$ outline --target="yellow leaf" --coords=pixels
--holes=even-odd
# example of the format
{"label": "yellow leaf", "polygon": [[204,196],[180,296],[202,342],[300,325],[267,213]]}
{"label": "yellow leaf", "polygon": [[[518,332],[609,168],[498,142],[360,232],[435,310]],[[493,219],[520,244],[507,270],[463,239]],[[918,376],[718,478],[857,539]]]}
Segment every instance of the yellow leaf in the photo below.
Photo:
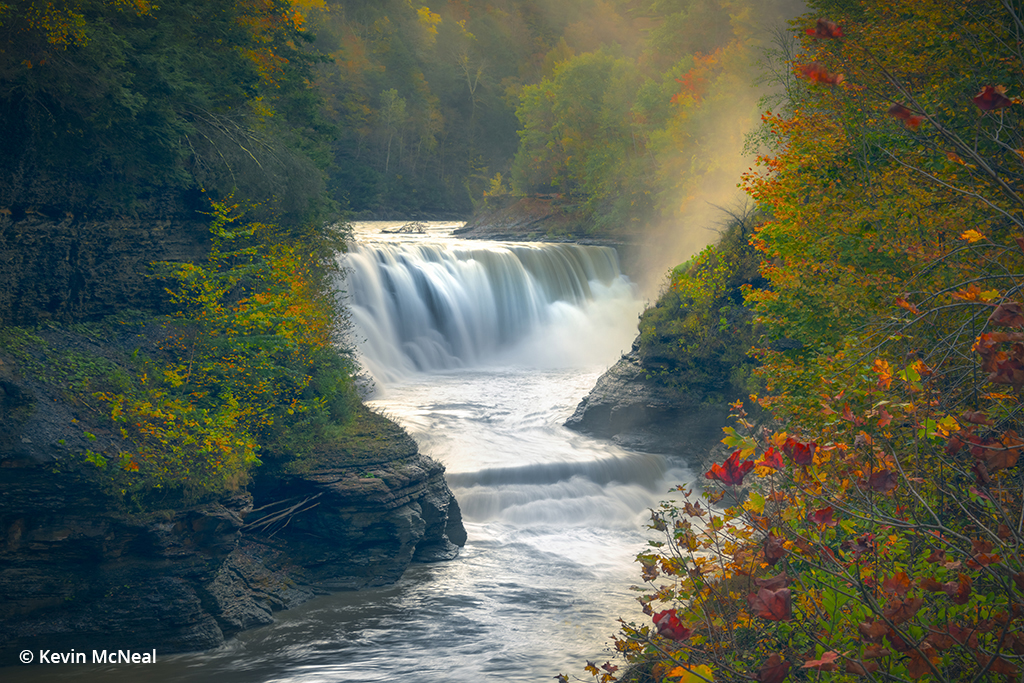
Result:
{"label": "yellow leaf", "polygon": [[971,243],[975,243],[985,239],[984,235],[973,229],[969,229],[960,235],[960,239],[962,239]]}

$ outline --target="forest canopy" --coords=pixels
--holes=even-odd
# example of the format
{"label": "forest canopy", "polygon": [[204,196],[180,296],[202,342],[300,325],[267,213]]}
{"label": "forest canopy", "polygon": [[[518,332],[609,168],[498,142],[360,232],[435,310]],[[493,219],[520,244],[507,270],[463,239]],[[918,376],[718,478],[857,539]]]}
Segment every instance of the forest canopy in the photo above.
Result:
{"label": "forest canopy", "polygon": [[110,0],[72,0],[49,4],[25,0],[0,4],[0,161],[3,171],[4,205],[39,205],[92,213],[131,210],[170,191],[205,188],[225,193],[235,189],[252,200],[271,203],[278,212],[294,220],[313,212],[321,201],[324,123],[310,79],[319,56],[309,49],[300,6],[286,0],[169,0],[157,3]]}
{"label": "forest canopy", "polygon": [[679,215],[711,186],[735,184],[744,135],[756,119],[757,91],[751,87],[759,48],[803,5],[789,0],[562,0],[454,0],[424,5],[407,0],[329,2],[324,0],[66,0],[54,3],[19,0],[0,3],[0,160],[5,171],[2,204],[137,211],[167,193],[204,188],[222,197],[232,191],[292,220],[323,214],[330,206],[368,216],[407,215],[466,216],[489,195],[548,193],[561,194],[594,229],[615,230]]}

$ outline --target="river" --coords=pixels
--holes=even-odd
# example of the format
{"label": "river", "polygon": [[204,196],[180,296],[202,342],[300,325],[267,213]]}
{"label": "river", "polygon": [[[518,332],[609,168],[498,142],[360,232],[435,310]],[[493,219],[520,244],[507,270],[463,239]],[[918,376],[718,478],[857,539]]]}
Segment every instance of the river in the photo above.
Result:
{"label": "river", "polygon": [[[642,304],[632,283],[619,272],[615,251],[601,247],[470,242],[447,236],[455,224],[428,224],[423,234],[384,234],[399,223],[369,223],[356,225],[357,242],[345,259],[349,274],[344,283],[354,322],[353,335],[374,390],[370,406],[403,424],[424,452],[446,465],[449,483],[461,505],[470,540],[454,562],[413,565],[398,583],[387,588],[323,596],[277,616],[274,624],[240,634],[223,647],[204,653],[158,657],[157,665],[108,667],[70,666],[48,669],[45,680],[144,680],[154,682],[375,682],[456,683],[549,681],[559,672],[590,679],[582,670],[587,661],[612,659],[609,637],[618,630],[617,619],[645,620],[630,588],[640,577],[633,559],[648,537],[643,525],[649,508],[668,496],[668,488],[694,479],[682,462],[629,450],[567,430],[561,425],[600,375],[631,343]],[[43,680],[39,667],[7,669],[18,680]]]}

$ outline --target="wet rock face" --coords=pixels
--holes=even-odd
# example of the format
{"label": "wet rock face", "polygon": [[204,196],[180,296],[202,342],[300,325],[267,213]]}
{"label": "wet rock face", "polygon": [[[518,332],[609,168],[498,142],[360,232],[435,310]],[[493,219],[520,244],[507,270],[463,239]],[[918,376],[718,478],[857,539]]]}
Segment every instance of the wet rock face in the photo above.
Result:
{"label": "wet rock face", "polygon": [[[398,580],[410,562],[452,559],[466,539],[458,507],[444,479],[442,466],[418,453],[416,445],[399,427],[376,415],[365,419],[372,433],[350,448],[344,444],[322,456],[303,473],[259,472],[250,492],[210,504],[143,515],[127,514],[98,492],[95,482],[57,465],[69,454],[92,446],[83,435],[87,429],[103,443],[110,431],[89,423],[93,416],[79,404],[20,374],[13,361],[0,358],[0,658],[9,663],[21,649],[134,649],[167,653],[212,648],[239,631],[271,622],[273,611],[293,607],[321,592],[381,585]],[[153,214],[180,218],[91,220],[66,214],[46,215],[30,208],[0,209],[0,325],[84,321],[133,307],[158,312],[166,299],[162,283],[147,276],[150,261],[202,261],[209,239],[208,220],[175,204]],[[62,338],[54,341],[102,358],[112,351],[113,339]]]}
{"label": "wet rock face", "polygon": [[727,406],[702,404],[697,397],[663,385],[648,377],[648,371],[642,367],[635,342],[632,351],[622,356],[619,361],[601,376],[592,390],[578,405],[573,415],[566,421],[565,426],[580,432],[610,439],[627,447],[649,452],[681,456],[695,465],[703,465],[720,460],[722,429],[727,423],[729,411]]}
{"label": "wet rock face", "polygon": [[20,650],[60,647],[65,649],[128,648],[165,653],[212,648],[237,632],[273,621],[272,612],[293,607],[320,593],[384,585],[398,580],[410,562],[451,559],[466,540],[457,505],[444,479],[442,466],[417,452],[415,443],[406,435],[384,450],[388,458],[370,465],[343,466],[344,454],[336,454],[335,462],[300,475],[270,475],[257,479],[253,492],[183,510],[172,510],[140,521],[114,511],[87,480],[53,472],[53,462],[0,451],[0,657],[15,656]]}
{"label": "wet rock face", "polygon": [[48,216],[31,209],[0,211],[0,324],[32,324],[48,320],[67,322],[94,319],[128,308],[159,310],[167,304],[162,282],[148,276],[150,263],[154,261],[200,261],[205,256],[209,240],[208,220],[198,214],[174,206],[181,214],[176,218],[92,220],[61,212]]}

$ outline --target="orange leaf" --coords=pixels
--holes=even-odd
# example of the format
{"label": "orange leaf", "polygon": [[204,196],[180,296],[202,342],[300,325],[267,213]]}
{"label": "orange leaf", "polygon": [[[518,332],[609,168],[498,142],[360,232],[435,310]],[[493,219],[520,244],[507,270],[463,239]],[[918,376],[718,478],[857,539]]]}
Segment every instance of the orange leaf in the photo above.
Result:
{"label": "orange leaf", "polygon": [[833,651],[823,653],[820,659],[807,661],[804,664],[801,668],[806,669],[813,669],[828,672],[833,671],[837,668],[836,661],[839,657],[839,653]]}
{"label": "orange leaf", "polygon": [[920,315],[918,308],[901,297],[897,297],[895,301],[896,305],[916,315]]}

